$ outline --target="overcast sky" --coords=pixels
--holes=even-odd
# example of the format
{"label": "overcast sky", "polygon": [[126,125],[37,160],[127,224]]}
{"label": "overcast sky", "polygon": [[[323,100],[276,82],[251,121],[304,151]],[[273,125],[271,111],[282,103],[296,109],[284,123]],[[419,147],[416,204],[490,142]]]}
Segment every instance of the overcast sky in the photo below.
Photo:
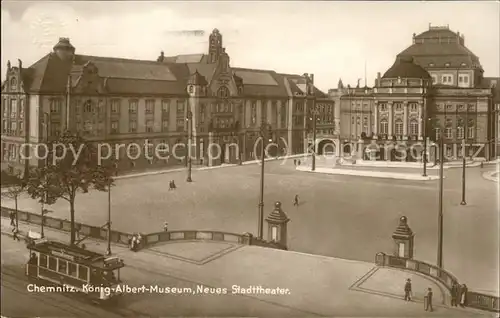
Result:
{"label": "overcast sky", "polygon": [[[146,1],[134,2],[87,2],[1,1],[1,54],[2,81],[4,77],[7,59],[15,66],[19,57],[23,62],[23,66],[27,67],[52,50],[59,37],[69,37],[77,53],[92,55],[155,60],[162,49],[168,55],[207,52],[208,32],[217,27],[223,35],[223,43],[231,58],[231,66],[270,69],[285,73],[314,73],[316,85],[323,90],[336,87],[340,77],[345,84],[355,85],[358,78],[364,78],[366,61],[368,85],[372,85],[377,72],[384,72],[393,64],[396,54],[412,44],[412,34],[426,31],[430,25],[449,25],[450,29],[465,35],[465,45],[479,57],[487,76],[499,76],[500,3],[496,1],[448,2],[317,2],[310,1],[247,2],[193,2]],[[205,30],[205,36],[183,35],[180,31]]]}

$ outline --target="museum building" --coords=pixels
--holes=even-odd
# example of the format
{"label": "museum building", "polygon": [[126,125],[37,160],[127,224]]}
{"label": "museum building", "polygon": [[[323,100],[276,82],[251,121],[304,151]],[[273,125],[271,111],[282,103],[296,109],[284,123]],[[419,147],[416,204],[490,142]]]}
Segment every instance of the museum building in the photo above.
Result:
{"label": "museum building", "polygon": [[[160,158],[152,153],[158,144],[169,145],[164,150],[173,154],[174,145],[185,145],[176,149],[177,158],[187,154],[188,136],[191,136],[191,156],[195,164],[213,165],[251,160],[260,157],[260,137],[263,133],[268,141],[278,144],[269,151],[275,155],[303,153],[307,146],[308,116],[313,108],[318,110],[317,128],[323,136],[333,136],[340,119],[335,118],[334,101],[314,86],[314,74],[293,75],[280,73],[274,71],[232,67],[229,55],[223,45],[223,35],[215,28],[209,36],[206,54],[164,56],[163,52],[155,60],[137,60],[76,54],[76,50],[68,38],[61,38],[51,52],[26,69],[19,60],[17,66],[7,64],[6,79],[2,84],[2,168],[22,172],[30,166],[42,165],[42,159],[21,160],[20,145],[42,143],[54,139],[64,131],[69,130],[79,134],[90,141],[110,144],[112,149],[119,149],[117,166],[120,170],[141,169],[151,167],[185,164],[187,160],[178,160],[163,154]],[[131,146],[128,157],[125,153],[128,144],[144,144],[147,139],[148,146],[143,152]],[[220,153],[212,152],[213,161],[207,158],[210,144],[218,144]],[[119,144],[125,147],[115,148]]]}

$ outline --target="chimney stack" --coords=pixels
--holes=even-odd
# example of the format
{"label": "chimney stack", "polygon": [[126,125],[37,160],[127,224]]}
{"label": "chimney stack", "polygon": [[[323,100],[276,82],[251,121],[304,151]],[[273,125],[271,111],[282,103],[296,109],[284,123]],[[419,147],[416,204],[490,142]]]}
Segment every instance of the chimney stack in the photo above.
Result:
{"label": "chimney stack", "polygon": [[311,84],[314,84],[314,74],[310,74],[310,78]]}
{"label": "chimney stack", "polygon": [[377,81],[376,86],[380,86],[381,82],[381,73],[379,72],[377,72]]}

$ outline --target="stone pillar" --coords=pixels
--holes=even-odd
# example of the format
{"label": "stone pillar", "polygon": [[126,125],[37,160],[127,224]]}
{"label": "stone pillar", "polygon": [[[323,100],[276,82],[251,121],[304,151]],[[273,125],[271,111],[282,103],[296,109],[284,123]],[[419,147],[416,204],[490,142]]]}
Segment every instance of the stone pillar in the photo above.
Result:
{"label": "stone pillar", "polygon": [[374,109],[374,119],[373,130],[375,139],[377,138],[378,132],[378,127],[379,121],[378,116],[378,104],[379,103],[375,102]]}
{"label": "stone pillar", "polygon": [[427,119],[423,118],[423,105],[420,101],[419,103],[418,114],[418,140],[423,140],[423,121]]}
{"label": "stone pillar", "polygon": [[364,160],[364,155],[363,157],[364,149],[364,141],[363,139],[359,139],[358,141],[357,148],[357,155],[356,160]]}
{"label": "stone pillar", "polygon": [[285,212],[281,208],[281,202],[275,202],[275,207],[271,214],[265,219],[268,224],[268,241],[277,243],[278,244],[285,249],[287,249],[287,223],[291,220],[287,216]]}
{"label": "stone pillar", "polygon": [[408,138],[408,102],[406,101],[404,101],[404,105],[403,122],[403,140],[407,140]]}
{"label": "stone pillar", "polygon": [[388,127],[388,140],[392,140],[393,130],[393,124],[394,126],[393,117],[393,103],[392,101],[387,103],[389,116],[388,122],[389,120]]}
{"label": "stone pillar", "polygon": [[394,256],[411,259],[413,258],[414,242],[414,234],[410,228],[407,223],[407,217],[402,216],[399,221],[399,225],[396,230],[392,235],[394,242]]}

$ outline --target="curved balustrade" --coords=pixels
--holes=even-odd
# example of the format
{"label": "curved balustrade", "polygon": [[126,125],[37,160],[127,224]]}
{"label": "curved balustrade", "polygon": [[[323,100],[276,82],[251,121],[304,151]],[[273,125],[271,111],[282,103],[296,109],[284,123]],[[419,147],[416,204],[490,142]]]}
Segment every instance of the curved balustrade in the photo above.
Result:
{"label": "curved balustrade", "polygon": [[[421,261],[399,257],[382,253],[377,253],[375,259],[376,265],[404,269],[414,271],[430,277],[440,282],[450,291],[453,283],[459,284],[458,279],[445,270],[433,265]],[[467,291],[467,307],[475,308],[489,311],[500,312],[500,298],[497,296],[489,295],[472,291]]]}

